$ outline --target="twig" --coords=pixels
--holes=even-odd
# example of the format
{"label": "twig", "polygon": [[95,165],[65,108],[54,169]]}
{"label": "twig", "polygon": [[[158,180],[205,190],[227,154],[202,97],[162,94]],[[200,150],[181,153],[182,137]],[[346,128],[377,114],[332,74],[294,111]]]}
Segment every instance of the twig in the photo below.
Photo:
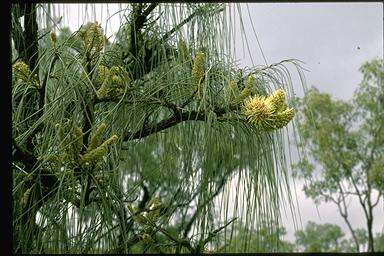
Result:
{"label": "twig", "polygon": [[222,230],[228,226],[236,220],[239,218],[237,217],[234,218],[223,226],[220,227],[212,232],[210,232],[207,238],[203,240],[201,244],[202,246],[203,249],[205,245],[206,244],[212,240],[212,238],[213,238]]}
{"label": "twig", "polygon": [[212,199],[216,197],[219,194],[225,183],[225,179],[223,178],[221,182],[215,192],[208,198],[202,203],[198,205],[196,210],[191,218],[187,224],[184,229],[183,236],[185,238],[186,238],[193,224],[193,223],[197,218],[197,217],[201,210],[202,209],[206,206],[205,205],[212,201]]}
{"label": "twig", "polygon": [[191,244],[189,240],[185,239],[179,239],[175,237],[167,231],[164,229],[155,224],[153,226],[167,237],[171,240],[175,242],[177,244],[186,247],[190,252],[194,252],[195,250],[193,246]]}
{"label": "twig", "polygon": [[162,38],[161,37],[161,41],[164,41],[168,39],[172,34],[178,30],[187,23],[191,21],[194,17],[202,12],[202,8],[200,8],[194,12],[186,18],[176,26],[172,29],[164,34]]}
{"label": "twig", "polygon": [[37,162],[37,157],[27,150],[22,149],[16,142],[14,138],[12,138],[12,148],[13,146],[12,152],[12,156],[13,160],[25,164],[28,170],[25,172],[30,173],[33,168],[33,166],[35,166]]}

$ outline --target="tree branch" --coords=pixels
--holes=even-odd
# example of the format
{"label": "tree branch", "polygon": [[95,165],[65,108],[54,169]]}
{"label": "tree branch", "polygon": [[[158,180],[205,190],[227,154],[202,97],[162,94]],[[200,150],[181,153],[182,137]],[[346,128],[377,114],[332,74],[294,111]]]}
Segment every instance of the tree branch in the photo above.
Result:
{"label": "tree branch", "polygon": [[[132,140],[143,138],[171,127],[185,121],[205,121],[209,118],[204,111],[183,111],[179,108],[176,107],[178,114],[170,117],[155,124],[150,125],[143,128],[135,132],[128,132],[123,135],[123,141],[127,141]],[[220,108],[217,108],[213,111],[219,118],[233,109]]]}
{"label": "tree branch", "polygon": [[[15,47],[24,62],[29,65],[30,69],[33,71],[37,67],[38,55],[38,28],[36,12],[36,4],[32,3],[33,4],[27,3],[29,4],[21,4],[15,5],[15,8],[13,10],[15,26],[19,32],[18,34],[12,34],[15,43]],[[22,28],[18,19],[24,15],[24,31],[22,31]],[[37,68],[35,73],[38,73]]]}
{"label": "tree branch", "polygon": [[174,33],[187,23],[191,21],[194,17],[202,12],[202,8],[200,8],[194,12],[186,18],[175,27],[169,31],[165,33],[161,39],[161,41],[165,41]]}
{"label": "tree branch", "polygon": [[208,237],[203,240],[200,241],[198,247],[196,248],[196,252],[199,253],[201,253],[207,243],[208,243],[222,230],[228,226],[236,220],[239,219],[236,217],[234,218],[224,225],[213,231],[208,234]]}
{"label": "tree branch", "polygon": [[19,162],[24,164],[25,165],[27,169],[26,172],[29,173],[30,173],[33,168],[36,164],[37,163],[37,159],[35,155],[30,152],[30,151],[22,149],[16,142],[14,138],[12,138],[12,148],[13,146],[12,153],[12,157],[13,161]]}
{"label": "tree branch", "polygon": [[201,209],[202,209],[206,206],[205,205],[212,201],[214,197],[215,197],[219,194],[225,183],[225,179],[222,179],[222,180],[215,192],[208,198],[202,203],[198,205],[196,210],[195,212],[185,227],[183,233],[183,237],[186,238],[194,222],[197,218],[197,217],[200,213]]}

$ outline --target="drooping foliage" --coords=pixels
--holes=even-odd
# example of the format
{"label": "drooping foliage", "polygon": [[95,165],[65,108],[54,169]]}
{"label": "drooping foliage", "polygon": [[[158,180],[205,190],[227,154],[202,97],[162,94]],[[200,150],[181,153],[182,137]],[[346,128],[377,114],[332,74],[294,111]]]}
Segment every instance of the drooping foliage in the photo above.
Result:
{"label": "drooping foliage", "polygon": [[[289,193],[286,179],[282,129],[293,118],[294,110],[288,106],[289,78],[284,62],[269,66],[240,70],[231,58],[228,16],[234,11],[230,5],[216,4],[181,4],[135,3],[121,9],[122,17],[120,27],[112,43],[104,36],[103,25],[96,21],[85,23],[75,32],[58,24],[44,27],[39,17],[56,20],[49,12],[51,5],[19,4],[12,5],[12,35],[14,48],[12,86],[14,236],[14,253],[173,252],[202,252],[217,245],[217,235],[231,228],[236,218],[244,218],[257,224],[259,214],[277,220],[282,192]],[[254,99],[264,102],[267,113],[260,116],[256,103],[249,108],[247,102]],[[242,191],[237,187],[234,200],[229,198],[228,191],[234,181],[243,186]],[[286,61],[300,69],[296,61]]]}

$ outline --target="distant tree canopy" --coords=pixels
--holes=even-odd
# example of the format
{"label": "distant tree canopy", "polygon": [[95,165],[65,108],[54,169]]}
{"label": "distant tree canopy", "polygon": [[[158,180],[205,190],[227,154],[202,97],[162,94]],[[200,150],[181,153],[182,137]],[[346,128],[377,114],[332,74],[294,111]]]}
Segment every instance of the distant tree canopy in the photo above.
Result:
{"label": "distant tree canopy", "polygon": [[[233,253],[242,253],[246,247],[248,252],[262,253],[275,252],[293,252],[295,248],[293,243],[287,241],[283,238],[286,234],[285,228],[276,224],[278,223],[273,223],[266,221],[260,221],[256,227],[252,228],[251,226],[244,224],[241,225],[234,236],[223,248],[227,251]],[[274,226],[273,228],[270,226]]]}
{"label": "distant tree canopy", "polygon": [[374,251],[373,222],[374,218],[373,211],[383,199],[384,191],[384,142],[384,71],[382,59],[374,59],[363,64],[360,69],[363,75],[363,79],[352,100],[348,102],[332,99],[329,94],[323,93],[314,88],[308,91],[303,99],[299,101],[298,113],[299,123],[298,127],[302,140],[303,158],[296,167],[296,175],[311,180],[304,188],[306,195],[314,199],[316,203],[329,202],[337,206],[340,214],[350,229],[355,244],[355,248],[358,253],[360,244],[357,232],[349,220],[348,205],[352,197],[357,200],[363,211],[366,222],[366,229],[368,236],[368,251]]}
{"label": "distant tree canopy", "polygon": [[[13,227],[14,253],[68,253],[185,252],[198,253],[218,244],[217,235],[227,229],[239,218],[245,217],[255,223],[258,219],[250,216],[264,216],[272,220],[277,219],[282,192],[288,193],[282,131],[296,113],[289,105],[289,74],[284,64],[292,64],[300,71],[299,63],[293,60],[272,65],[241,70],[234,63],[230,50],[231,9],[227,5],[214,3],[188,4],[133,3],[123,10],[121,25],[113,41],[107,41],[100,23],[94,21],[84,24],[73,33],[67,28],[51,31],[59,23],[43,29],[41,17],[51,22],[61,20],[50,16],[48,4],[12,4],[12,44],[13,48],[12,105]],[[237,210],[228,216],[231,181],[236,178],[238,183],[233,203]],[[220,197],[219,207],[214,201]]]}
{"label": "distant tree canopy", "polygon": [[308,222],[304,230],[300,230],[295,233],[296,241],[297,245],[302,248],[304,252],[336,252],[340,251],[340,245],[341,239],[344,235],[341,230],[339,226],[331,224],[317,224],[313,222]]}

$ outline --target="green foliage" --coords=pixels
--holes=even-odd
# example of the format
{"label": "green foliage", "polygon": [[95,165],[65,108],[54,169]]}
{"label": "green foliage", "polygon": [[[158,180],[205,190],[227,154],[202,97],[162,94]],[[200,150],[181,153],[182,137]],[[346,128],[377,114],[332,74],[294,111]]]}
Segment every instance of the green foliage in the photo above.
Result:
{"label": "green foliage", "polygon": [[372,209],[377,206],[384,194],[383,185],[383,176],[384,130],[384,79],[383,60],[375,59],[362,65],[360,70],[363,74],[363,80],[355,93],[353,100],[349,102],[332,99],[329,94],[322,93],[313,88],[306,93],[304,98],[299,101],[300,105],[298,112],[299,123],[298,128],[302,139],[301,146],[305,145],[303,154],[304,158],[295,166],[295,175],[312,181],[304,186],[304,192],[318,203],[323,202],[330,202],[337,205],[340,213],[349,227],[358,251],[359,245],[357,234],[349,222],[347,202],[354,196],[358,199],[367,219],[368,242],[368,251],[374,251],[373,242],[372,226],[373,220]]}
{"label": "green foliage", "polygon": [[384,235],[382,232],[381,234],[377,233],[375,239],[375,246],[376,244],[375,250],[378,252],[384,252]]}
{"label": "green foliage", "polygon": [[[14,5],[12,38],[15,42],[24,39],[38,49],[32,54],[38,59],[36,63],[26,63],[30,55],[13,64],[12,99],[13,145],[14,253],[79,253],[182,252],[201,253],[217,242],[216,237],[235,221],[228,215],[230,198],[223,191],[235,180],[247,189],[247,194],[237,190],[233,204],[245,211],[233,211],[234,216],[248,219],[252,216],[264,214],[268,220],[276,220],[283,192],[289,194],[286,175],[282,131],[278,130],[289,122],[264,132],[245,119],[241,101],[229,101],[224,89],[230,81],[235,81],[239,91],[247,90],[246,96],[268,95],[272,87],[289,91],[289,75],[284,64],[291,63],[300,69],[299,64],[293,60],[265,67],[253,68],[244,72],[233,64],[230,51],[229,23],[224,28],[221,23],[228,13],[225,4],[180,4],[134,3],[122,10],[124,18],[113,42],[107,43],[101,23],[89,22],[73,33],[67,28],[59,29],[56,35],[49,32],[49,28],[39,31],[41,38],[25,38],[23,33],[41,26],[41,20],[37,19],[25,24],[24,30],[18,26],[21,16],[27,17],[39,10],[50,19],[47,5],[26,5],[30,9],[22,10],[22,5]],[[13,60],[19,59],[25,48],[17,43]],[[252,75],[255,81],[246,85],[244,80]],[[247,250],[241,244],[236,250]],[[217,213],[218,203],[222,209]]]}
{"label": "green foliage", "polygon": [[258,224],[257,228],[253,229],[247,225],[243,223],[238,224],[239,227],[231,240],[225,246],[226,251],[232,253],[239,253],[245,250],[242,248],[247,248],[247,252],[259,253],[288,252],[294,252],[294,245],[288,241],[282,239],[286,234],[285,228],[272,223],[268,223],[265,221]]}
{"label": "green foliage", "polygon": [[[348,238],[344,238],[344,234],[339,226],[332,224],[324,223],[326,224],[317,224],[313,222],[309,221],[306,225],[304,230],[299,230],[294,233],[296,238],[295,243],[297,251],[312,252],[338,252],[351,253],[356,252],[356,248],[354,239],[352,237]],[[367,248],[368,242],[368,234],[366,230],[361,228],[358,228],[354,231],[361,249]],[[382,240],[383,235],[378,233],[375,236],[375,251],[382,251]]]}
{"label": "green foliage", "polygon": [[309,221],[306,225],[304,230],[295,231],[296,243],[299,249],[305,252],[340,252],[340,246],[341,240],[344,235],[339,226],[332,224],[317,224],[313,222]]}

